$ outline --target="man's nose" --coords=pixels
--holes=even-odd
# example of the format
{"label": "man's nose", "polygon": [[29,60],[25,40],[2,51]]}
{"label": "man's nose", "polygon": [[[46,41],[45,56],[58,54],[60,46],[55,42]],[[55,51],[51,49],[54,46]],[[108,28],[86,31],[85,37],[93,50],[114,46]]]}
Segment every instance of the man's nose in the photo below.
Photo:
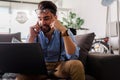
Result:
{"label": "man's nose", "polygon": [[41,24],[43,25],[47,23],[46,22],[43,18],[43,20],[41,20]]}

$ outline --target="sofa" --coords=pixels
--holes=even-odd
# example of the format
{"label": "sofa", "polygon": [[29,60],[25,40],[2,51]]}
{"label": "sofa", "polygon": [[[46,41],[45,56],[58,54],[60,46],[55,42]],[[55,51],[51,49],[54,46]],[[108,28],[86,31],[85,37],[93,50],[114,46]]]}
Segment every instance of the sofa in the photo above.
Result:
{"label": "sofa", "polygon": [[120,80],[120,55],[116,55],[109,53],[110,54],[105,54],[98,52],[90,52],[91,46],[95,37],[95,34],[93,33],[87,33],[89,34],[80,35],[76,35],[75,38],[77,42],[77,44],[80,48],[80,55],[79,60],[81,60],[84,66],[85,70],[85,71],[86,77],[85,75],[86,80]]}
{"label": "sofa", "polygon": [[[119,77],[120,71],[120,55],[106,54],[101,53],[97,52],[89,52],[91,48],[92,43],[95,37],[95,34],[93,33],[89,33],[87,34],[81,35],[77,35],[75,36],[76,42],[76,43],[80,48],[80,55],[79,60],[83,63],[85,71],[85,76],[86,80],[120,80],[120,75]],[[7,75],[3,75],[3,79],[12,80],[16,79],[15,78],[15,74],[5,74]],[[54,80],[56,80],[55,77]],[[59,80],[58,77],[57,80]],[[51,80],[53,80],[52,78]],[[68,80],[70,80],[69,78]]]}
{"label": "sofa", "polygon": [[97,53],[90,53],[87,55],[86,66],[86,72],[85,70],[87,77],[86,75],[86,80],[120,80],[120,55],[109,54],[105,54],[99,53],[95,52]]}
{"label": "sofa", "polygon": [[0,43],[12,42],[13,39],[17,39],[17,40],[21,41],[21,33],[19,32],[15,32],[17,33],[4,34],[0,34]]}
{"label": "sofa", "polygon": [[[120,55],[116,55],[109,53],[110,54],[106,54],[98,52],[90,52],[91,47],[94,39],[95,38],[95,34],[93,33],[90,33],[82,35],[77,35],[75,36],[76,42],[76,43],[78,46],[79,48],[80,46],[80,52],[79,50],[80,55],[78,59],[83,63],[85,71],[85,80],[120,80],[120,75],[119,77],[120,71]],[[55,79],[53,76],[51,80],[58,80],[58,78]],[[69,80],[70,80],[70,78],[66,79]]]}

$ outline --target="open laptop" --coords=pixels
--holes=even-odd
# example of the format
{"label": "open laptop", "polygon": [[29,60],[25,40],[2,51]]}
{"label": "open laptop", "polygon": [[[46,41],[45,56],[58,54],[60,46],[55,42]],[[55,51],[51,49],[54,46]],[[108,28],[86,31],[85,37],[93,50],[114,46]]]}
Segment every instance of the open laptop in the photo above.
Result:
{"label": "open laptop", "polygon": [[34,74],[47,75],[47,71],[44,59],[42,52],[42,51],[41,47],[39,43],[4,43],[2,44],[1,42],[0,47],[0,72],[3,73],[14,73],[29,74]]}

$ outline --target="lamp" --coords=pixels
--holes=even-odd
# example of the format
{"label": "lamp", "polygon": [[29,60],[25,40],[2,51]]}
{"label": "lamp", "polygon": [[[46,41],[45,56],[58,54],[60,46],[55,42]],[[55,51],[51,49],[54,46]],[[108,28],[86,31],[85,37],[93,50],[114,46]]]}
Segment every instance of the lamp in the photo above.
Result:
{"label": "lamp", "polygon": [[[104,6],[107,6],[107,20],[106,20],[107,26],[111,18],[110,18],[111,16],[110,16],[110,6],[115,1],[117,1],[117,27],[118,27],[118,32],[119,32],[118,34],[118,39],[119,39],[119,54],[120,54],[120,28],[119,28],[119,0],[102,0],[101,4]],[[109,33],[110,33],[110,27],[109,27]],[[111,46],[108,47],[110,48],[111,51]],[[110,34],[109,34],[109,37],[111,37]],[[109,25],[109,26],[111,26]]]}
{"label": "lamp", "polygon": [[101,4],[104,6],[108,6],[112,4],[115,0],[102,0]]}

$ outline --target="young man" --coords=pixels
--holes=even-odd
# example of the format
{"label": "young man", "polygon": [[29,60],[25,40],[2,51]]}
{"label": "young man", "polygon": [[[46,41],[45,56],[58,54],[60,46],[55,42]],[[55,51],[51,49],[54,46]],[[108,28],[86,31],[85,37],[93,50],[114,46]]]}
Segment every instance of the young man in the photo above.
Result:
{"label": "young man", "polygon": [[[83,64],[78,60],[75,60],[78,58],[79,54],[79,49],[75,43],[75,39],[74,39],[73,35],[70,30],[69,30],[60,23],[57,19],[57,14],[56,16],[57,9],[56,5],[50,1],[43,1],[39,3],[38,8],[36,11],[36,12],[38,16],[38,21],[35,26],[31,26],[30,30],[30,34],[28,40],[28,42],[32,43],[36,42],[36,41],[40,43],[42,47],[45,59],[47,66],[47,68],[50,68],[49,65],[53,65],[52,69],[53,68],[55,68],[56,71],[54,73],[55,76],[60,77],[69,77],[73,80],[85,80],[85,76]],[[18,80],[26,80],[26,79],[30,80],[31,78],[30,76],[22,75],[22,74],[17,77]],[[58,64],[56,65],[55,65],[58,60],[60,60]],[[68,59],[67,61],[65,60]],[[36,78],[38,77],[33,77]]]}

